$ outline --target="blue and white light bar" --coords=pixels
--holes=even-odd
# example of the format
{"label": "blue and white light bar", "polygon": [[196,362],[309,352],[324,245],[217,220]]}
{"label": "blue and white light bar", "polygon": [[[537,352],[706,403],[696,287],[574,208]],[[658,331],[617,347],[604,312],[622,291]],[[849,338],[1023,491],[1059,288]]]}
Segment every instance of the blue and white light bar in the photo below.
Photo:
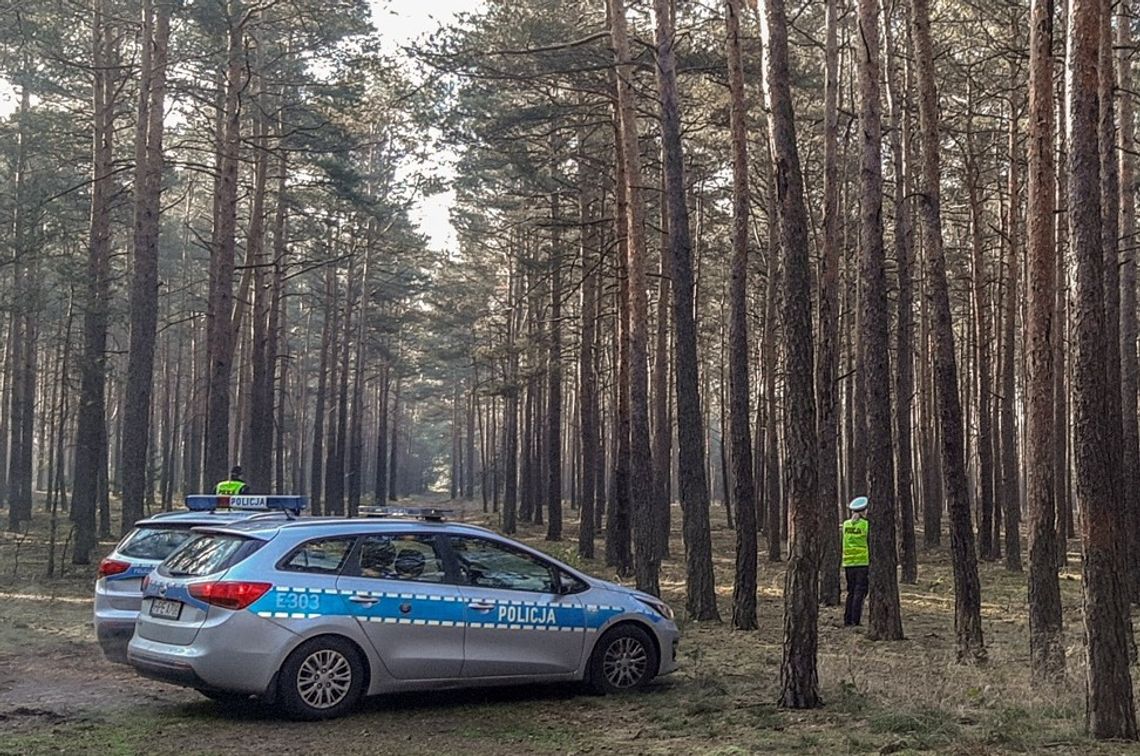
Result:
{"label": "blue and white light bar", "polygon": [[297,514],[307,507],[306,496],[274,495],[244,495],[230,496],[201,494],[186,496],[186,508],[198,512],[210,512],[222,509],[238,511],[282,511]]}

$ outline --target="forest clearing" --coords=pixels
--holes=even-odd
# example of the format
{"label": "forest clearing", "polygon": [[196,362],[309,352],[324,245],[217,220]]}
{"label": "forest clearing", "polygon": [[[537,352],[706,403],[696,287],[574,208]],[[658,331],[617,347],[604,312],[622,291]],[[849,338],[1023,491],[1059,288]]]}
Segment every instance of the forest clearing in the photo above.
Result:
{"label": "forest clearing", "polygon": [[[228,709],[193,692],[149,681],[103,659],[91,631],[90,571],[74,568],[48,585],[35,581],[45,563],[43,532],[29,532],[22,544],[18,569],[12,570],[17,542],[9,533],[0,544],[0,649],[0,753],[308,753],[333,747],[339,753],[444,753],[458,749],[487,754],[552,753],[915,753],[991,754],[1013,752],[1110,754],[1132,752],[1130,745],[1099,744],[1083,735],[1082,681],[1072,674],[1059,689],[1045,693],[1030,685],[1024,580],[993,564],[983,567],[983,621],[990,648],[990,663],[979,667],[955,664],[949,572],[945,549],[922,555],[923,579],[901,593],[907,640],[872,644],[862,631],[842,627],[840,608],[824,609],[820,619],[820,681],[825,707],[811,712],[780,710],[776,705],[780,660],[783,564],[761,564],[757,631],[735,631],[726,623],[684,623],[680,670],[640,694],[598,698],[574,686],[486,689],[373,698],[348,718],[325,723],[292,723],[253,702]],[[1081,647],[1079,577],[1072,564],[1061,573],[1067,647],[1077,667]],[[522,539],[596,574],[607,575],[599,560],[577,560],[570,545],[544,543],[541,531],[528,526]],[[663,563],[663,596],[680,605],[684,572],[674,560]],[[716,559],[719,601],[726,612],[731,594],[731,559]],[[714,545],[726,553],[733,534],[714,514]],[[463,520],[494,525],[494,520],[468,505]]]}
{"label": "forest clearing", "polygon": [[[1137,0],[39,0],[0,3],[0,574],[0,750],[116,752],[327,748],[419,752],[1113,752],[1137,743],[1135,610],[1140,604],[1140,296],[1137,265]],[[441,501],[496,532],[454,526],[374,525],[370,507]],[[470,680],[580,680],[616,697],[545,688],[399,697],[378,694]],[[103,662],[94,651],[117,639],[134,670],[220,698],[282,700],[286,718],[247,703],[228,711]],[[155,549],[127,554],[142,530]],[[681,671],[670,673],[679,624]]]}

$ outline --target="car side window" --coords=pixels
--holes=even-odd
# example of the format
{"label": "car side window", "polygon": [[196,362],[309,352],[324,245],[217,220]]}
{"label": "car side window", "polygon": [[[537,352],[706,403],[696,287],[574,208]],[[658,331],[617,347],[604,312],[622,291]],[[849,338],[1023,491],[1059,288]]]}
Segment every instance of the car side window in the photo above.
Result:
{"label": "car side window", "polygon": [[338,574],[344,565],[353,543],[354,538],[326,538],[313,540],[303,543],[287,556],[280,566],[283,571],[306,572],[324,574]]}
{"label": "car side window", "polygon": [[366,536],[362,539],[359,557],[360,573],[362,577],[416,582],[439,583],[447,582],[445,563],[437,548],[434,535],[384,534]]}
{"label": "car side window", "polygon": [[557,593],[557,570],[551,565],[529,554],[486,539],[472,537],[452,536],[450,542],[457,558],[462,576],[470,585],[489,588],[548,593]]}

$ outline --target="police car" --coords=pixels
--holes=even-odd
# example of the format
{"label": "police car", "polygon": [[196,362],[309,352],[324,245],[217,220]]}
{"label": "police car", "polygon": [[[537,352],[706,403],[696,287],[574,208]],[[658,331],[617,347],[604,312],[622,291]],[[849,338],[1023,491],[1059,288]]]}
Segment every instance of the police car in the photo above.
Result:
{"label": "police car", "polygon": [[253,517],[282,518],[299,513],[304,505],[304,497],[224,496],[190,496],[185,511],[161,513],[137,522],[99,566],[94,599],[94,626],[99,643],[108,661],[126,664],[127,645],[133,633],[142,600],[142,581],[160,562],[192,536],[191,527],[232,522]]}
{"label": "police car", "polygon": [[600,693],[634,690],[675,669],[679,632],[669,607],[658,598],[589,576],[524,545],[480,527],[443,520],[438,512],[408,512],[406,517],[241,522],[195,528],[198,535],[166,559],[145,581],[142,609],[128,653],[130,663],[144,676],[194,688],[213,699],[260,696],[299,719],[326,719],[346,713],[365,695],[404,691],[533,682],[584,681]]}

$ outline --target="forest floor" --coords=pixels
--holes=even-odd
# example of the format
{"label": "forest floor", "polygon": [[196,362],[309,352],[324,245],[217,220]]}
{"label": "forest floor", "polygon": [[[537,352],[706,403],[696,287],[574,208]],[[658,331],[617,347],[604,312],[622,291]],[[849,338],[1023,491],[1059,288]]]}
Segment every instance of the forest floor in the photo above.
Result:
{"label": "forest floor", "polygon": [[[682,623],[681,669],[641,694],[602,698],[573,687],[532,687],[379,697],[367,700],[356,714],[328,723],[293,723],[254,703],[225,708],[190,691],[141,679],[128,668],[103,661],[90,625],[94,568],[68,567],[64,576],[45,580],[46,534],[33,530],[25,534],[0,533],[0,754],[59,753],[424,753],[520,754],[541,753],[958,753],[1138,753],[1135,745],[1094,743],[1082,734],[1084,661],[1077,554],[1061,577],[1070,675],[1059,689],[1038,689],[1030,684],[1025,575],[1008,574],[1000,564],[982,564],[983,620],[990,661],[982,667],[955,664],[952,581],[946,549],[921,553],[919,584],[901,586],[906,641],[871,643],[860,630],[843,629],[840,608],[820,608],[820,683],[826,706],[814,711],[788,711],[775,708],[781,654],[783,565],[760,561],[759,632],[735,632],[727,624]],[[730,618],[734,538],[717,506],[712,514],[721,617]],[[544,528],[526,527],[520,538],[599,576],[609,575],[601,561],[579,561],[571,537],[560,543],[543,542]],[[675,608],[683,607],[683,562],[674,557],[663,565],[662,591]],[[493,524],[493,519],[468,504],[463,519]],[[673,554],[680,556],[679,511],[675,510]],[[576,533],[571,511],[564,532]]]}

